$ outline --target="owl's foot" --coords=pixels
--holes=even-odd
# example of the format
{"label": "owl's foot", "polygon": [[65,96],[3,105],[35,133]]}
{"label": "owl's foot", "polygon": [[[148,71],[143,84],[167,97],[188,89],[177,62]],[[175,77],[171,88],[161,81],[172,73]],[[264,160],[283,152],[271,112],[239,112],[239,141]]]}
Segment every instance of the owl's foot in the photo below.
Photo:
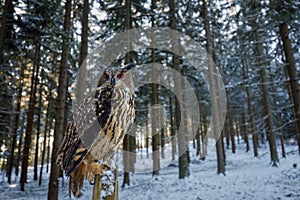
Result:
{"label": "owl's foot", "polygon": [[103,172],[104,170],[108,170],[111,168],[108,165],[104,164],[99,164],[98,162],[94,162],[87,166],[88,170],[88,180],[93,186],[94,182],[93,184],[93,179],[96,174],[98,174],[102,176],[103,176]]}

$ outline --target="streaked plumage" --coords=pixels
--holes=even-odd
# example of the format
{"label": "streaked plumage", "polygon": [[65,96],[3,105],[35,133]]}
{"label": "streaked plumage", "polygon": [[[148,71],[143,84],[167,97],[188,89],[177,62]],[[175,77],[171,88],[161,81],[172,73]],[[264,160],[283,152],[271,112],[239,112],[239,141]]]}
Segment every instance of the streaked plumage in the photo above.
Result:
{"label": "streaked plumage", "polygon": [[83,184],[84,177],[88,176],[89,181],[92,181],[94,175],[102,173],[103,168],[107,168],[107,166],[98,164],[98,160],[104,160],[110,158],[129,130],[133,122],[135,114],[134,107],[133,81],[129,69],[134,65],[129,65],[123,68],[106,69],[103,74],[99,82],[98,87],[91,95],[84,98],[74,113],[73,120],[68,124],[63,141],[58,152],[57,159],[57,164],[61,166],[66,175],[70,177],[70,182],[69,189],[75,197],[81,196],[81,191]]}

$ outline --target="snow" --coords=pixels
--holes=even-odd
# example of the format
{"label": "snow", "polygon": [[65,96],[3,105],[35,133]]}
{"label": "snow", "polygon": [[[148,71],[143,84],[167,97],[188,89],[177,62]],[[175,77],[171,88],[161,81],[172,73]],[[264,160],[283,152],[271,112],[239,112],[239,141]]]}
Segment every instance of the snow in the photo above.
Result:
{"label": "snow", "polygon": [[[130,181],[131,185],[125,188],[121,188],[123,177],[121,172],[119,172],[119,200],[162,200],[166,199],[179,200],[185,199],[194,200],[206,200],[223,199],[238,200],[242,199],[291,200],[300,200],[300,158],[296,145],[286,145],[287,158],[281,158],[278,167],[271,167],[269,164],[270,159],[268,149],[263,147],[259,149],[260,156],[257,158],[253,157],[252,152],[245,153],[245,145],[241,143],[238,147],[236,154],[232,154],[230,150],[226,150],[227,161],[226,170],[226,176],[216,174],[216,154],[214,149],[207,155],[206,160],[200,161],[195,155],[195,151],[191,148],[191,153],[190,176],[184,179],[178,179],[178,171],[177,162],[173,162],[172,164],[161,169],[159,176],[153,178],[150,172],[137,173],[130,175]],[[28,178],[29,182],[26,186],[26,192],[20,192],[20,187],[17,181],[10,185],[6,183],[3,174],[0,183],[0,200],[12,199],[17,200],[38,200],[47,199],[48,181],[49,174],[44,173],[44,178],[42,186],[38,188],[38,182],[31,181],[33,176],[32,169],[30,169]],[[65,184],[60,188],[59,199],[63,200],[68,199],[68,180],[65,178]],[[84,186],[84,195],[79,199],[91,199],[92,187],[87,181]]]}

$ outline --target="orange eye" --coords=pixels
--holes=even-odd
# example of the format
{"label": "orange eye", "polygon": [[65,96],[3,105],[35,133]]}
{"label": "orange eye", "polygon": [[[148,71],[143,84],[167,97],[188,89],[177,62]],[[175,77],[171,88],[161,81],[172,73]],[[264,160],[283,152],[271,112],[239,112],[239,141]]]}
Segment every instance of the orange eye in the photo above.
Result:
{"label": "orange eye", "polygon": [[117,77],[119,79],[125,78],[124,77],[124,73],[122,72],[118,74]]}
{"label": "orange eye", "polygon": [[103,78],[105,81],[109,79],[109,75],[106,73],[104,73],[103,76]]}

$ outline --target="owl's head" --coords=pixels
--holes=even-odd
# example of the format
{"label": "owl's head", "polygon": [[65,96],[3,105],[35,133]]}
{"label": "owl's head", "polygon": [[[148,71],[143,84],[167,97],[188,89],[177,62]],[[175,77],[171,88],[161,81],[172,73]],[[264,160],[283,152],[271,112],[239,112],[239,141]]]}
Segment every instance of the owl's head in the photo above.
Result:
{"label": "owl's head", "polygon": [[112,87],[120,87],[125,85],[125,86],[129,88],[133,88],[133,84],[132,77],[130,71],[130,69],[134,67],[135,66],[132,62],[124,67],[123,68],[119,67],[106,68],[103,73],[98,85],[98,87],[104,85],[109,85]]}

